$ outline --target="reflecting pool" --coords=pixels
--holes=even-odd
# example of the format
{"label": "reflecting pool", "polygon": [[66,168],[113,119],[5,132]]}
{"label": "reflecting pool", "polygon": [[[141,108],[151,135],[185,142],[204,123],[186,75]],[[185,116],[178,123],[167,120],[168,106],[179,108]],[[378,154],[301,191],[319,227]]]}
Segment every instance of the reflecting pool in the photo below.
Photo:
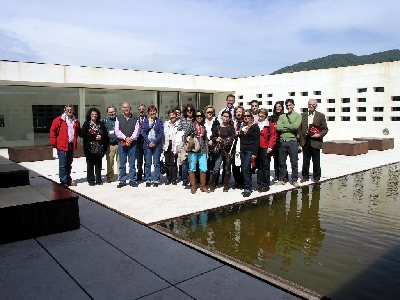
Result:
{"label": "reflecting pool", "polygon": [[320,185],[313,185],[247,202],[164,222],[159,225],[181,238],[188,240],[209,250],[223,254],[245,263],[258,271],[273,274],[334,299],[400,299],[400,201],[399,192],[400,164],[399,163],[325,182]]}

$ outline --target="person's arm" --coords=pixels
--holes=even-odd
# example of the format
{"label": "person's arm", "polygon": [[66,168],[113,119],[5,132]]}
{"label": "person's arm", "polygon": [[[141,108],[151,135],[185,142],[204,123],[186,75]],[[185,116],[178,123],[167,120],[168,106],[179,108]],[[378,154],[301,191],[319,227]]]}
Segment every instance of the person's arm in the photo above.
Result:
{"label": "person's arm", "polygon": [[320,138],[322,138],[328,133],[328,129],[329,130],[327,126],[326,119],[325,115],[321,113],[321,123],[320,128],[321,126],[320,134]]}
{"label": "person's arm", "polygon": [[260,130],[258,125],[257,124],[253,124],[249,130],[251,130],[251,133],[254,137],[254,143],[252,148],[253,156],[257,156],[258,152],[258,150],[260,143]]}
{"label": "person's arm", "polygon": [[120,131],[119,126],[119,122],[118,118],[116,118],[114,132],[115,130],[115,133],[118,139],[125,141],[126,140],[126,136]]}
{"label": "person's arm", "polygon": [[273,123],[270,123],[270,127],[269,125],[270,131],[270,138],[268,146],[268,148],[267,152],[270,153],[274,147],[276,143],[277,137],[278,136],[277,133],[275,126]]}
{"label": "person's arm", "polygon": [[137,140],[138,137],[140,133],[140,126],[139,119],[138,119],[135,117],[134,117],[136,121],[135,129],[134,130],[130,138],[133,140]]}
{"label": "person's arm", "polygon": [[290,121],[287,125],[286,123],[286,128],[290,131],[298,130],[301,124],[302,120],[302,115],[297,113],[296,114],[292,114],[288,116],[290,118],[291,122]]}
{"label": "person's arm", "polygon": [[210,139],[212,142],[216,142],[216,138],[218,137],[218,126],[215,126],[214,123],[211,129],[211,134],[212,132]]}
{"label": "person's arm", "polygon": [[50,145],[55,148],[57,147],[57,136],[59,132],[61,125],[61,119],[62,118],[58,117],[53,120],[50,130]]}
{"label": "person's arm", "polygon": [[287,121],[285,116],[282,113],[279,118],[277,122],[277,126],[276,127],[277,131],[282,132],[286,132],[287,130],[286,131],[285,121]]}
{"label": "person's arm", "polygon": [[164,126],[163,122],[161,118],[157,119],[158,126],[157,127],[156,141],[154,142],[156,146],[162,142],[164,134]]}

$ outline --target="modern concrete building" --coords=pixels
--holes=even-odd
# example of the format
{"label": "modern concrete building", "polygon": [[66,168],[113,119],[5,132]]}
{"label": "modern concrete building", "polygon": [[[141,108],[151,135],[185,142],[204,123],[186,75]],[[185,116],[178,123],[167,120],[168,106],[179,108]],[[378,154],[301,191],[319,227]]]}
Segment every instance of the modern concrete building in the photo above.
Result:
{"label": "modern concrete building", "polygon": [[228,78],[145,71],[127,70],[93,67],[84,67],[5,61],[0,61],[0,147],[23,145],[47,144],[49,128],[55,115],[61,112],[65,104],[70,103],[76,105],[78,118],[84,121],[86,109],[96,105],[104,115],[107,106],[113,105],[119,108],[124,101],[130,101],[134,112],[138,104],[157,104],[161,117],[166,117],[166,112],[173,107],[193,103],[195,107],[201,108],[210,103],[220,110],[225,104],[225,98],[228,93],[234,93],[237,99],[236,104],[241,104],[248,108],[250,100],[257,99],[265,107],[272,111],[273,105],[277,100],[295,99],[297,111],[306,109],[308,99],[318,99],[320,111],[326,114],[330,131],[327,139],[350,139],[354,137],[387,135],[395,138],[400,137],[400,61],[393,62],[273,75],[258,76],[242,78]]}

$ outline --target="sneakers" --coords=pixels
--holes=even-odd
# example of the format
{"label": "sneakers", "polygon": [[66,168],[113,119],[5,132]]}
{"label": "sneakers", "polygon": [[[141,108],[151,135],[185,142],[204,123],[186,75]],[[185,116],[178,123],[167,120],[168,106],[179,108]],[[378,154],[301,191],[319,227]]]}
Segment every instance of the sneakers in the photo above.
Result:
{"label": "sneakers", "polygon": [[121,182],[120,182],[117,186],[117,188],[121,188],[127,185],[125,184],[127,183]]}
{"label": "sneakers", "polygon": [[294,181],[290,183],[292,184],[292,185],[297,188],[301,186],[300,185],[298,181]]}

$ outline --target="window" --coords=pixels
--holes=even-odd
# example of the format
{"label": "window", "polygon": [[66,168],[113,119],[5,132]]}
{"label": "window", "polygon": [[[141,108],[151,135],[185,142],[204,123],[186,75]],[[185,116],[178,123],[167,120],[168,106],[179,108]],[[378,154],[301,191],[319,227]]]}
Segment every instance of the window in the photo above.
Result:
{"label": "window", "polygon": [[357,119],[357,121],[366,121],[366,116],[358,116]]}
{"label": "window", "polygon": [[394,111],[400,111],[400,107],[392,107],[391,110]]}
{"label": "window", "polygon": [[243,99],[243,95],[239,95],[238,98],[239,99]]}
{"label": "window", "polygon": [[316,95],[321,95],[321,91],[314,91],[313,94]]}
{"label": "window", "polygon": [[308,108],[301,108],[301,112],[304,113],[308,111]]}
{"label": "window", "polygon": [[327,103],[335,103],[335,99],[327,99]]}
{"label": "window", "polygon": [[289,96],[295,96],[295,92],[289,92]]}
{"label": "window", "polygon": [[400,117],[396,116],[395,117],[391,117],[391,121],[400,121]]}
{"label": "window", "polygon": [[273,94],[267,94],[267,97],[273,97]]}
{"label": "window", "polygon": [[335,108],[327,108],[327,112],[335,112]]}
{"label": "window", "polygon": [[384,107],[374,107],[373,110],[375,112],[383,112],[384,111]]}
{"label": "window", "polygon": [[268,109],[268,112],[272,112],[274,110],[272,109]]}
{"label": "window", "polygon": [[308,92],[301,92],[301,96],[308,96]]}
{"label": "window", "polygon": [[243,106],[244,103],[242,102],[238,102],[238,103],[239,106]]}
{"label": "window", "polygon": [[366,112],[366,107],[357,107],[357,112]]}
{"label": "window", "polygon": [[327,121],[335,121],[335,117],[333,116],[328,116],[327,119]]}
{"label": "window", "polygon": [[383,121],[383,117],[373,117],[373,121]]}
{"label": "window", "polygon": [[272,105],[272,101],[267,101],[267,105]]}
{"label": "window", "polygon": [[392,101],[400,101],[400,96],[392,96]]}
{"label": "window", "polygon": [[350,107],[342,107],[341,110],[343,112],[350,112]]}
{"label": "window", "polygon": [[350,121],[350,117],[348,116],[342,116],[341,119],[343,121]]}
{"label": "window", "polygon": [[374,87],[374,92],[384,92],[384,87]]}
{"label": "window", "polygon": [[366,98],[357,98],[357,102],[366,102]]}
{"label": "window", "polygon": [[367,92],[367,88],[358,88],[357,91],[358,93],[362,93]]}
{"label": "window", "polygon": [[317,103],[321,103],[321,99],[316,99]]}
{"label": "window", "polygon": [[258,98],[262,98],[262,94],[256,94],[257,99]]}
{"label": "window", "polygon": [[342,98],[342,103],[350,103],[350,98]]}

